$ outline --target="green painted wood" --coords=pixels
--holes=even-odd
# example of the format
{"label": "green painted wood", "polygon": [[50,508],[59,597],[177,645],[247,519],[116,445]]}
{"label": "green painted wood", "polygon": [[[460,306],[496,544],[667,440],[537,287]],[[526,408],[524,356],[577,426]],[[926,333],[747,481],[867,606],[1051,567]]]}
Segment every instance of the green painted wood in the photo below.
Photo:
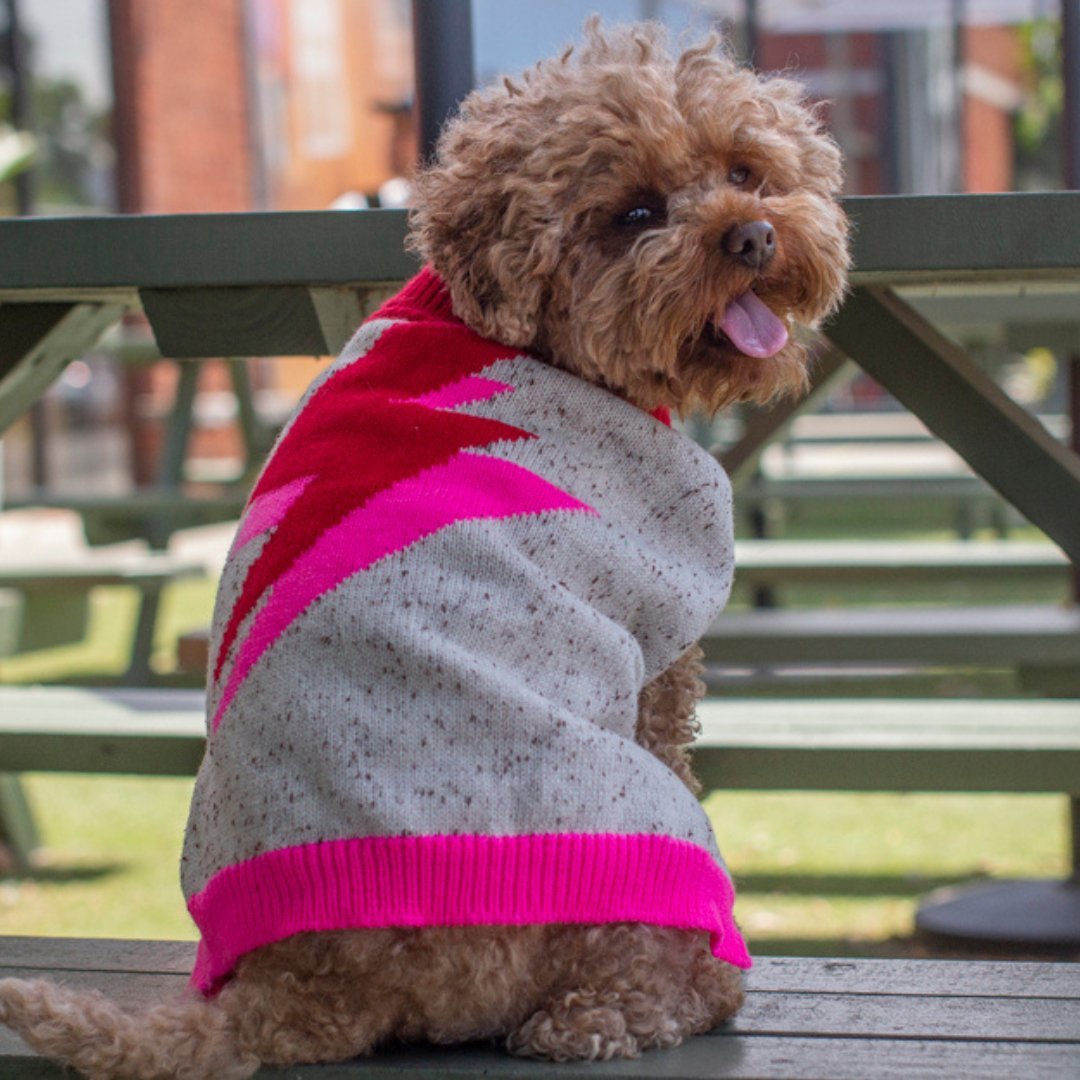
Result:
{"label": "green painted wood", "polygon": [[828,337],[912,411],[1027,518],[1045,532],[1076,561],[1080,560],[1080,458],[1053,438],[1040,423],[1013,401],[962,351],[886,288],[856,288],[827,329]]}
{"label": "green painted wood", "polygon": [[1033,279],[1051,277],[1059,280],[1076,278],[1080,265],[1074,239],[1080,232],[1080,196],[1070,193],[861,197],[846,199],[844,204],[853,225],[853,280],[857,285],[882,282],[935,283],[972,277]]}
{"label": "green painted wood", "polygon": [[10,772],[59,771],[191,776],[197,771],[204,749],[204,697],[201,691],[161,690],[98,691],[63,688],[0,687],[0,763]]}
{"label": "green painted wood", "polygon": [[984,667],[1045,666],[1062,667],[1080,665],[1080,610],[1037,605],[953,608],[921,607],[825,609],[782,609],[724,613],[712,624],[702,643],[708,661],[715,664],[757,667],[782,664],[861,662],[907,662]]}
{"label": "green painted wood", "polygon": [[[39,398],[71,359],[93,346],[103,332],[121,316],[126,308],[124,303],[67,303],[63,304],[0,304],[0,389],[0,435]],[[0,238],[0,250],[9,253]]]}
{"label": "green painted wood", "polygon": [[1077,999],[1050,999],[998,998],[981,994],[969,997],[909,995],[900,1004],[894,994],[798,993],[774,991],[747,995],[746,1005],[730,1026],[733,1034],[775,1032],[792,1035],[849,1037],[853,1035],[923,1039],[975,1039],[983,1041],[1071,1043],[1080,1046],[1080,1010]]}
{"label": "green painted wood", "polygon": [[6,378],[28,353],[32,352],[44,338],[55,331],[74,306],[69,303],[41,303],[20,305],[0,305],[0,365],[0,379]]}
{"label": "green painted wood", "polygon": [[977,997],[1080,1000],[1080,965],[1061,962],[997,961],[984,960],[974,963],[953,960],[905,959],[760,957],[747,976],[747,987],[752,992],[820,993],[917,995],[932,997]]}
{"label": "green painted wood", "polygon": [[[1080,1056],[1080,966],[1058,963],[1020,963],[762,958],[748,976],[747,1004],[733,1023],[667,1052],[649,1052],[637,1061],[558,1065],[559,1077],[669,1077],[683,1080],[764,1077],[838,1077],[1033,1078],[1067,1076]],[[72,939],[1,938],[0,977],[59,977],[75,986],[94,987],[130,1007],[150,1003],[182,990],[195,947],[191,942],[125,942]],[[386,1047],[369,1059],[326,1066],[261,1071],[260,1076],[337,1078],[540,1077],[553,1075],[551,1065],[510,1058],[495,1046],[433,1047]],[[0,1028],[0,1077],[64,1075],[39,1060],[12,1033]]]}
{"label": "green painted wood", "polygon": [[113,216],[109,217],[10,219],[0,222],[0,247],[6,254],[0,269],[0,298],[80,290],[93,295],[120,294],[129,301],[137,289],[205,288],[292,285],[382,285],[405,280],[419,269],[417,261],[403,249],[407,218],[404,211],[376,210],[360,212],[295,212]]}
{"label": "green painted wood", "polygon": [[162,584],[207,574],[203,563],[154,552],[119,556],[109,553],[88,552],[79,554],[79,562],[73,562],[71,557],[31,560],[22,555],[15,559],[6,557],[0,568],[0,587],[17,589],[24,592],[60,592],[104,586]]}
{"label": "green painted wood", "polygon": [[745,503],[773,499],[783,502],[866,500],[875,499],[925,501],[956,500],[968,498],[993,498],[994,494],[990,487],[978,477],[964,475],[914,476],[854,475],[773,476],[754,475],[736,486],[736,509]]}
{"label": "green painted wood", "polygon": [[9,588],[0,588],[0,659],[13,654],[18,650],[20,631],[25,600],[24,595],[17,590]]}
{"label": "green painted wood", "polygon": [[[742,1010],[721,1037],[768,1035],[829,1037],[899,1037],[917,1039],[975,1039],[987,1042],[1051,1042],[1080,1044],[1080,1011],[1077,998],[1061,999],[1007,997],[909,994],[901,996],[887,993],[850,995],[843,992],[792,993],[780,990],[754,993],[752,989]],[[188,981],[185,975],[134,972],[65,970],[62,979],[70,987],[99,990],[125,1008],[133,1009],[181,992]],[[41,978],[41,969],[4,968],[4,975],[17,978]],[[8,1046],[0,1040],[0,1056],[18,1043],[15,1037],[0,1027]]]}
{"label": "green painted wood", "polygon": [[[925,1041],[897,1039],[854,1039],[714,1036],[696,1039],[675,1050],[651,1051],[634,1061],[553,1065],[510,1058],[497,1049],[484,1047],[416,1048],[382,1051],[373,1058],[338,1064],[261,1070],[255,1075],[262,1080],[437,1080],[490,1078],[494,1080],[770,1080],[868,1080],[913,1080],[1058,1080],[1075,1075],[1077,1045],[1018,1043]],[[70,1080],[71,1075],[24,1052],[0,1058],[1,1080]]]}
{"label": "green painted wood", "polygon": [[26,653],[75,643],[84,639],[89,628],[90,614],[89,591],[83,587],[73,591],[40,590],[29,587],[21,589],[25,598],[17,641],[16,653]]}
{"label": "green painted wood", "polygon": [[882,541],[799,541],[776,539],[772,540],[740,540],[736,542],[736,583],[759,583],[790,584],[823,581],[837,582],[886,581],[897,584],[908,580],[931,581],[953,581],[960,578],[988,577],[994,580],[1061,580],[1069,569],[1069,561],[1056,546],[1035,542],[989,541],[904,542]]}
{"label": "green painted wood", "polygon": [[40,844],[40,835],[24,787],[17,776],[0,772],[0,846],[6,846],[14,857],[17,868],[24,869],[29,866],[32,855]]}
{"label": "green painted wood", "polygon": [[[6,254],[0,269],[0,299],[31,293],[136,289],[291,284],[328,285],[390,283],[410,277],[418,263],[404,250],[406,212],[391,209],[350,213],[332,211],[7,220],[0,222],[0,247]],[[964,277],[1074,277],[1080,268],[1074,237],[1080,233],[1080,196],[1071,192],[941,196],[854,197],[844,201],[853,225],[854,282],[862,284],[881,281],[932,282]]]}
{"label": "green painted wood", "polygon": [[71,557],[28,563],[21,557],[0,567],[0,586],[17,591],[23,598],[16,642],[8,654],[28,652],[83,640],[89,624],[90,594],[93,588],[119,586],[137,589],[139,602],[136,622],[129,651],[129,664],[121,680],[130,685],[146,685],[155,678],[150,663],[162,590],[174,581],[207,575],[203,564],[158,553],[101,556],[94,552],[82,554],[77,564],[71,562]]}
{"label": "green painted wood", "polygon": [[246,491],[231,488],[213,496],[195,496],[167,487],[147,487],[125,495],[88,497],[75,493],[34,491],[6,502],[8,508],[55,507],[73,510],[81,516],[87,541],[92,545],[111,544],[133,539],[146,540],[152,548],[160,550],[166,546],[172,533],[180,529],[235,520],[240,514],[246,500]]}
{"label": "green painted wood", "polygon": [[360,323],[397,289],[375,283],[369,286],[311,288],[303,284],[200,288],[140,289],[140,298],[162,354],[175,358],[197,358],[217,356],[245,357],[263,355],[338,355]]}
{"label": "green painted wood", "polygon": [[432,1080],[453,1077],[485,1077],[524,1080],[563,1078],[602,1080],[786,1080],[868,1080],[912,1080],[913,1076],[930,1080],[1060,1080],[1076,1062],[1076,1045],[1016,1044],[873,1039],[830,1039],[795,1037],[742,1037],[722,1035],[691,1040],[676,1050],[649,1052],[637,1060],[603,1063],[550,1065],[508,1059],[496,1049],[445,1050],[422,1048],[384,1052],[373,1059],[341,1065],[259,1072],[258,1077],[290,1076],[300,1080]]}
{"label": "green painted wood", "polygon": [[[793,447],[833,445],[879,445],[887,447],[901,445],[923,445],[935,442],[935,438],[913,414],[905,412],[866,412],[862,413],[819,413],[801,416],[795,420],[785,440],[785,444]],[[1037,419],[1055,438],[1063,441],[1068,437],[1069,419],[1060,413],[1038,414]]]}
{"label": "green painted wood", "polygon": [[151,323],[158,346],[164,355],[176,358],[269,355],[323,355],[336,351],[325,335],[306,285],[281,286],[157,289],[141,288],[140,294],[144,310]]}
{"label": "green painted wood", "polygon": [[[1080,965],[1061,962],[981,961],[974,963],[953,960],[790,957],[760,957],[747,976],[747,988],[753,992],[876,994],[1080,999]],[[32,969],[40,971],[128,972],[187,975],[195,962],[195,941],[58,937],[5,936],[0,939],[0,978],[10,974],[12,969]]]}
{"label": "green painted wood", "polygon": [[797,399],[788,397],[750,413],[741,436],[734,444],[724,449],[716,456],[736,485],[742,477],[750,475],[768,444],[789,428],[833,382],[848,362],[846,357],[834,348],[825,348],[815,357],[811,367],[811,383],[805,396]]}
{"label": "green painted wood", "polygon": [[694,767],[705,790],[761,790],[1035,792],[1080,794],[1080,703],[1069,701],[983,701],[850,699],[822,701],[751,699],[707,699],[697,708],[702,731],[694,749]]}
{"label": "green painted wood", "polygon": [[[702,728],[694,763],[706,789],[955,791],[1080,792],[1080,702],[1032,700],[1002,701],[847,699],[821,702],[731,698],[706,700],[698,707]],[[201,759],[204,742],[203,695],[198,691],[96,691],[67,688],[0,687],[0,760],[8,771],[120,772],[153,775],[193,775]]]}
{"label": "green painted wood", "polygon": [[0,940],[0,977],[8,977],[13,969],[61,972],[71,971],[136,972],[187,976],[193,968],[197,946],[195,941],[24,936],[3,936]]}

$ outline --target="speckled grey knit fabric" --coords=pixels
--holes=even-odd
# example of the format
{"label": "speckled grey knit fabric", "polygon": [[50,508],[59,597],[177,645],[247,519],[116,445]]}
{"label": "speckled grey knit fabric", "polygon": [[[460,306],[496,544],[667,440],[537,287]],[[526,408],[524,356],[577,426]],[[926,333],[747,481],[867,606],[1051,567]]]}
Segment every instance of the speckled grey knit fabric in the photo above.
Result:
{"label": "speckled grey knit fabric", "polygon": [[[534,436],[467,450],[526,469],[588,508],[459,520],[418,538],[315,597],[258,657],[220,717],[196,785],[183,857],[182,884],[190,899],[223,870],[278,850],[359,837],[585,834],[653,834],[690,842],[721,859],[708,821],[696,800],[669,770],[633,740],[640,690],[696,641],[725,602],[734,570],[730,485],[716,461],[681,434],[603,390],[527,357],[508,354],[481,373],[506,390],[456,407],[456,411],[507,423]],[[266,543],[265,534],[236,549],[226,568],[219,595],[214,652],[246,575]],[[380,330],[370,324],[353,342],[335,371],[363,363]],[[234,646],[209,694],[214,716],[240,646]],[[240,644],[265,604],[265,597],[239,628]],[[319,391],[333,393],[332,377]]]}

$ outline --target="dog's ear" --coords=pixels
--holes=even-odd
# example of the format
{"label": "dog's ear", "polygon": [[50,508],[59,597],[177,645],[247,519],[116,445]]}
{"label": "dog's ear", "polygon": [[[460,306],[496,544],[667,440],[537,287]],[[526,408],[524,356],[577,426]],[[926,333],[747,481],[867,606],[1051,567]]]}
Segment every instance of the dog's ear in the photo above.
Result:
{"label": "dog's ear", "polygon": [[408,244],[444,279],[450,291],[456,314],[481,335],[526,349],[534,342],[550,278],[558,262],[560,231],[556,223],[559,183],[527,167],[530,155],[541,141],[532,116],[514,100],[521,92],[508,81],[502,88],[473,93],[440,139],[436,161],[421,170],[415,180]]}

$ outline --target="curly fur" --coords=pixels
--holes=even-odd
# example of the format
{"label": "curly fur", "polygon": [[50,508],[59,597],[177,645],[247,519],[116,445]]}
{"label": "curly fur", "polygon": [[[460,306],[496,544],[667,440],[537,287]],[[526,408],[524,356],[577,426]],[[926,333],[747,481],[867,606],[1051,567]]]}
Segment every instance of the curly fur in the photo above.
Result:
{"label": "curly fur", "polygon": [[[457,313],[479,333],[515,345],[649,409],[664,406],[684,411],[799,392],[805,383],[805,351],[793,342],[769,360],[749,359],[710,331],[730,300],[751,288],[783,319],[813,325],[840,302],[848,260],[846,223],[835,201],[841,185],[839,153],[793,83],[740,70],[710,41],[672,58],[659,26],[605,30],[592,21],[583,47],[470,97],[441,140],[437,159],[418,176],[411,244],[448,283]],[[332,1061],[367,1053],[385,1040],[501,1039],[512,1053],[556,1060],[624,1058],[707,1030],[735,1012],[743,999],[738,971],[712,958],[705,934],[635,924],[358,931],[299,935],[250,953],[216,999],[189,996],[133,1014],[99,996],[42,982],[0,981],[0,1018],[40,1051],[94,1078],[239,1078],[266,1064]],[[636,737],[696,792],[688,751],[696,732],[693,707],[701,692],[699,651],[693,650],[642,691]],[[775,226],[778,252],[762,273],[727,257],[721,240],[733,224],[765,219]],[[641,204],[654,214],[645,228],[628,232],[619,219]]]}
{"label": "curly fur", "polygon": [[[441,138],[438,160],[418,177],[411,244],[449,282],[456,311],[482,334],[523,347],[595,383],[605,385],[643,407],[714,411],[739,400],[765,401],[781,393],[800,393],[806,385],[804,346],[794,342],[767,362],[713,347],[703,332],[734,297],[753,287],[774,312],[809,327],[830,313],[842,297],[848,260],[846,220],[836,201],[842,182],[839,151],[802,100],[803,89],[791,80],[761,78],[736,66],[710,40],[674,59],[667,54],[662,28],[648,24],[605,33],[592,22],[583,48],[542,63],[519,79],[472,94]],[[779,251],[764,275],[733,263],[719,243],[733,224],[764,219],[775,225]],[[663,212],[660,226],[629,234],[617,219],[644,200]],[[746,168],[749,180],[739,186],[728,181],[733,168]]]}

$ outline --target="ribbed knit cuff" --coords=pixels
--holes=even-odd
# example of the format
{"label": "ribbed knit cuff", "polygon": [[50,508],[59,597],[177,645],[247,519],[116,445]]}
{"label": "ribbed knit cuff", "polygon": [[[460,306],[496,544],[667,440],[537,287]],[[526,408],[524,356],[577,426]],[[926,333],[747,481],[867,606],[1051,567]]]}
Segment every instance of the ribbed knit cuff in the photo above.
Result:
{"label": "ribbed knit cuff", "polygon": [[560,834],[556,835],[376,837],[323,842],[274,851],[225,869],[189,900],[189,911],[203,934],[191,982],[205,994],[216,991],[245,952],[301,932],[357,928],[636,922],[710,932],[715,956],[743,968],[751,966],[747,948],[732,919],[733,888],[726,874],[706,850],[688,842],[650,834]]}

